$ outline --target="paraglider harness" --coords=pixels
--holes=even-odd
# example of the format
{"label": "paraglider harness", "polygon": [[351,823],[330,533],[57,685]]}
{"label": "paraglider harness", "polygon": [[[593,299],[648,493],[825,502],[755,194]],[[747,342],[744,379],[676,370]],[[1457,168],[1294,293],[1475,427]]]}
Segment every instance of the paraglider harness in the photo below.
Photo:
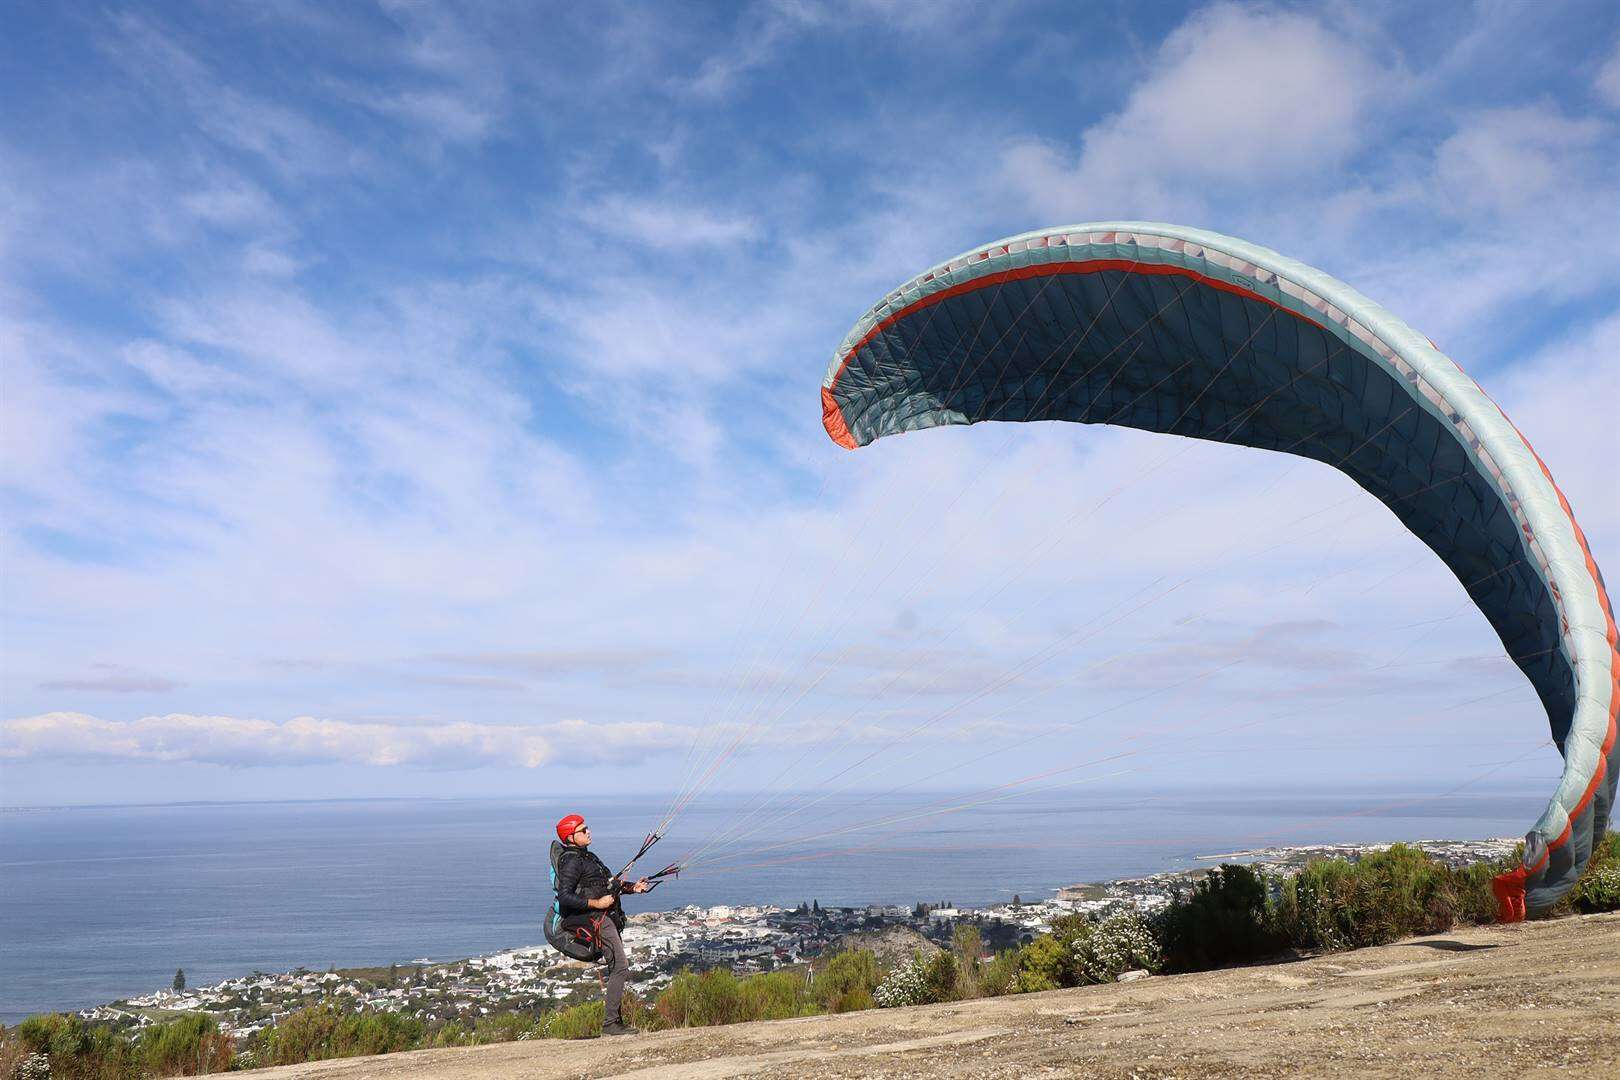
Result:
{"label": "paraglider harness", "polygon": [[[549,860],[553,901],[543,923],[547,942],[568,958],[588,962],[598,962],[604,958],[600,937],[604,920],[611,920],[616,929],[622,930],[626,919],[620,901],[625,873],[662,838],[657,832],[645,838],[640,851],[609,881],[614,903],[609,909],[565,916],[561,910],[559,887],[561,861],[565,857],[584,857],[586,853],[580,848],[554,840],[550,845]],[[677,876],[680,869],[678,864],[671,865],[647,877],[650,891],[669,877]]]}

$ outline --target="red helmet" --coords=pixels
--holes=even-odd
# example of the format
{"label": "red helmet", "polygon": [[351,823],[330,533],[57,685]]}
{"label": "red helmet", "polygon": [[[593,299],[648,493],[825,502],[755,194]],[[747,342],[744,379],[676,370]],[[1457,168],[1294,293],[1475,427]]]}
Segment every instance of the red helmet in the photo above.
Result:
{"label": "red helmet", "polygon": [[557,821],[556,830],[559,839],[565,843],[569,841],[573,834],[579,830],[585,823],[585,819],[580,814],[570,814]]}

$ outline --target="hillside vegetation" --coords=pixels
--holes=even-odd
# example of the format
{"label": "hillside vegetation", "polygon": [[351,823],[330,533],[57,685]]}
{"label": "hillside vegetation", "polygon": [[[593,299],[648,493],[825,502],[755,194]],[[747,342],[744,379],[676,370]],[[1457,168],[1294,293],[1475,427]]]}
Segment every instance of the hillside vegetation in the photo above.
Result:
{"label": "hillside vegetation", "polygon": [[[1293,877],[1269,877],[1247,866],[1226,865],[1212,871],[1155,918],[1123,912],[1098,921],[1070,915],[1020,948],[989,955],[975,927],[959,926],[951,949],[917,954],[886,970],[871,951],[847,949],[811,966],[738,978],[725,969],[683,973],[654,997],[626,996],[626,1019],[650,1032],[999,997],[1111,982],[1127,972],[1184,974],[1295,953],[1348,950],[1495,921],[1490,879],[1502,867],[1483,863],[1455,870],[1413,848],[1400,845],[1356,860],[1315,860]],[[18,1080],[189,1075],[426,1049],[539,1039],[584,1039],[600,1032],[602,1004],[592,1000],[539,1015],[515,1013],[434,1025],[386,1012],[349,1012],[330,1000],[302,1010],[240,1044],[204,1016],[188,1016],[128,1034],[85,1023],[70,1014],[36,1016],[0,1033],[0,1076]],[[1556,914],[1620,910],[1620,836],[1610,836],[1577,889]]]}

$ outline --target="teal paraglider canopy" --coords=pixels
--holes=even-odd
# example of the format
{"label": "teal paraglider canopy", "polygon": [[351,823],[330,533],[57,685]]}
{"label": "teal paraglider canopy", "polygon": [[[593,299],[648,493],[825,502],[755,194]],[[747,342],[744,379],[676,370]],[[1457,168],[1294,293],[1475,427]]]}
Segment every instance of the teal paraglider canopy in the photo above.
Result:
{"label": "teal paraglider canopy", "polygon": [[1527,835],[1523,867],[1497,882],[1507,919],[1549,905],[1569,891],[1605,833],[1616,789],[1616,718],[1620,705],[1620,650],[1604,582],[1566,500],[1527,441],[1481,388],[1434,345],[1389,312],[1328,275],[1264,248],[1206,231],[1153,223],[1086,223],[1024,234],[969,251],[912,279],[864,314],[835,353],[821,390],[827,434],[851,450],[893,434],[945,425],[1049,420],[1118,425],[1301,455],[1336,467],[1384,504],[1458,576],[1544,704],[1565,770],[1545,812]]}

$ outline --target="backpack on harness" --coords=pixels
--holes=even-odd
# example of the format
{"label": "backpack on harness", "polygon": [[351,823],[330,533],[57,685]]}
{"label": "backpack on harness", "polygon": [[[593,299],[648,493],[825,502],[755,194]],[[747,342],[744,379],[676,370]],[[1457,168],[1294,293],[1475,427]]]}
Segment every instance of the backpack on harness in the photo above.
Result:
{"label": "backpack on harness", "polygon": [[552,841],[550,851],[550,877],[553,894],[553,900],[544,922],[546,941],[564,955],[575,960],[594,962],[601,960],[602,951],[595,927],[601,916],[580,915],[565,917],[561,913],[557,890],[559,861],[570,849],[558,841]]}

